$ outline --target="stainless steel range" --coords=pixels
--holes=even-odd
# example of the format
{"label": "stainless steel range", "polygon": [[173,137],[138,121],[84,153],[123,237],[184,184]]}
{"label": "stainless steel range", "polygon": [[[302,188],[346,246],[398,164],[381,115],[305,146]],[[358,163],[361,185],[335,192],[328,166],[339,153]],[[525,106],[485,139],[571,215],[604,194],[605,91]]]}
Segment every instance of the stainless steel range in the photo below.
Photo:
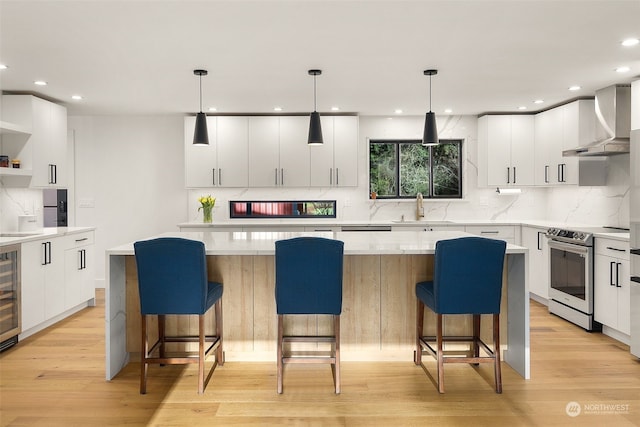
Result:
{"label": "stainless steel range", "polygon": [[601,325],[593,320],[593,302],[594,288],[593,284],[594,270],[593,234],[599,232],[625,232],[629,230],[615,227],[605,227],[591,228],[571,229],[552,228],[548,229],[546,235],[549,239],[549,311],[572,322],[588,331],[601,330]]}

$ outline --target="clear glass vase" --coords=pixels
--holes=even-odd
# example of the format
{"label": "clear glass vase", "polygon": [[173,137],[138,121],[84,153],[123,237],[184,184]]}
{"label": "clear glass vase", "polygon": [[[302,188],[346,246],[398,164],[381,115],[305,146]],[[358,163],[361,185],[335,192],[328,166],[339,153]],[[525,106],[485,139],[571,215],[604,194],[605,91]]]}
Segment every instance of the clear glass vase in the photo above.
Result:
{"label": "clear glass vase", "polygon": [[203,215],[203,223],[212,223],[212,207],[202,207]]}

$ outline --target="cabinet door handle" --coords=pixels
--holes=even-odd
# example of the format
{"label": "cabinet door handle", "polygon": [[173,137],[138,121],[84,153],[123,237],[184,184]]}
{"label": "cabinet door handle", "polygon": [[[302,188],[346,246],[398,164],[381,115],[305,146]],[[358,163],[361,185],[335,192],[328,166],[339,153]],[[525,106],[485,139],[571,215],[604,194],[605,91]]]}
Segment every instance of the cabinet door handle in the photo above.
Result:
{"label": "cabinet door handle", "polygon": [[566,164],[561,164],[561,182],[566,182],[565,171],[566,173]]}
{"label": "cabinet door handle", "polygon": [[562,169],[561,164],[558,164],[557,167],[557,180],[558,182],[562,182],[562,177],[561,179],[562,174],[561,169]]}
{"label": "cabinet door handle", "polygon": [[221,168],[218,168],[218,185],[222,186],[221,173]]}
{"label": "cabinet door handle", "polygon": [[47,242],[43,242],[45,243],[41,243],[42,253],[42,260],[41,265],[46,265],[47,263]]}
{"label": "cabinet door handle", "polygon": [[340,185],[339,184],[339,170],[340,169],[336,168],[336,186]]}
{"label": "cabinet door handle", "polygon": [[280,185],[283,186],[284,186],[284,168],[281,168],[281,180]]}
{"label": "cabinet door handle", "polygon": [[216,168],[212,168],[212,183],[215,187],[216,183]]}
{"label": "cabinet door handle", "polygon": [[616,286],[616,283],[614,283],[613,276],[613,270],[616,263],[612,261],[611,263],[610,261],[610,286]]}
{"label": "cabinet door handle", "polygon": [[511,183],[510,182],[510,169],[511,168],[507,167],[507,184]]}
{"label": "cabinet door handle", "polygon": [[622,286],[620,285],[619,278],[619,268],[621,264],[622,263],[616,263],[616,287],[621,288]]}
{"label": "cabinet door handle", "polygon": [[611,247],[607,246],[606,249],[620,252],[626,252],[626,250],[624,249],[614,248],[616,247]]}
{"label": "cabinet door handle", "polygon": [[541,236],[545,233],[541,232],[537,232],[537,248],[538,250],[542,250],[541,243]]}
{"label": "cabinet door handle", "polygon": [[515,184],[517,182],[516,173],[516,167],[513,167],[513,183]]}
{"label": "cabinet door handle", "polygon": [[278,168],[275,168],[274,173],[275,181],[275,185],[278,186]]}
{"label": "cabinet door handle", "polygon": [[82,270],[83,268],[83,250],[79,250],[78,253],[78,266],[77,270]]}
{"label": "cabinet door handle", "polygon": [[53,166],[53,184],[56,184],[57,182],[57,166],[55,163]]}
{"label": "cabinet door handle", "polygon": [[549,183],[548,173],[549,169],[549,165],[545,165],[544,180],[545,183]]}
{"label": "cabinet door handle", "polygon": [[330,168],[330,185],[334,184],[333,183],[333,168]]}
{"label": "cabinet door handle", "polygon": [[497,234],[500,232],[498,231],[481,231],[481,234]]}

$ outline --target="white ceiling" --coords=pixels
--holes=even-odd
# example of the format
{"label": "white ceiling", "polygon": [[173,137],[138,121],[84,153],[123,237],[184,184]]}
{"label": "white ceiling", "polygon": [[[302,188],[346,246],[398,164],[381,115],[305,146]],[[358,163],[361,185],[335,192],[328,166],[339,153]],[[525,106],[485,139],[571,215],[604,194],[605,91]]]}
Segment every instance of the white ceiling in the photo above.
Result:
{"label": "white ceiling", "polygon": [[[371,115],[392,115],[396,108],[407,114],[424,114],[428,109],[429,81],[422,70],[435,67],[440,71],[432,80],[432,105],[437,114],[450,107],[455,115],[517,110],[522,105],[534,112],[576,97],[593,96],[595,90],[611,84],[629,82],[640,75],[640,45],[625,48],[619,43],[627,37],[640,37],[640,0],[562,1],[309,1],[153,1],[58,1],[0,0],[0,62],[10,67],[0,71],[1,90],[34,92],[66,104],[70,114],[167,114],[196,112],[199,108],[197,77],[192,74],[194,68],[206,68],[210,74],[202,80],[204,109],[214,105],[220,113],[273,113],[273,106],[281,106],[284,112],[310,112],[313,108],[313,78],[306,73],[311,67],[324,70],[317,80],[318,110],[324,113],[336,104],[343,111]],[[624,64],[632,70],[621,75],[613,70]],[[47,80],[47,87],[33,86],[36,79]],[[568,92],[569,85],[581,85],[581,92]],[[81,94],[85,100],[71,101],[72,94]],[[544,104],[533,104],[534,99],[544,99]]]}

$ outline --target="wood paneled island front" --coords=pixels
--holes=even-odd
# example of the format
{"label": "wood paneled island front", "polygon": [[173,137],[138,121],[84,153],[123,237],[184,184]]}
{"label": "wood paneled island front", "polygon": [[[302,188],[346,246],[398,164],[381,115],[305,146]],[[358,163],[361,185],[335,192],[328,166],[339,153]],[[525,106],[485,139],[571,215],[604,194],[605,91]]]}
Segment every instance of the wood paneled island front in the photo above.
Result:
{"label": "wood paneled island front", "polygon": [[[432,277],[435,243],[440,240],[472,235],[461,232],[174,232],[151,237],[181,237],[205,242],[210,280],[220,281],[224,284],[223,304],[224,348],[227,361],[276,361],[276,345],[275,274],[274,267],[275,241],[301,236],[315,236],[341,240],[345,243],[344,254],[343,310],[341,324],[341,360],[389,360],[413,362],[416,310],[415,283]],[[109,381],[128,363],[131,355],[138,353],[140,320],[137,290],[137,274],[132,243],[107,250],[106,327],[106,377]],[[504,361],[526,379],[530,378],[529,339],[529,300],[527,279],[528,249],[509,244],[506,257],[501,315],[501,333]],[[327,318],[308,315],[301,330],[296,326],[298,334],[330,327]],[[470,328],[470,319],[458,316],[445,324],[445,332]],[[184,332],[196,328],[195,322],[175,320],[167,327]],[[426,315],[429,326],[435,323]]]}

